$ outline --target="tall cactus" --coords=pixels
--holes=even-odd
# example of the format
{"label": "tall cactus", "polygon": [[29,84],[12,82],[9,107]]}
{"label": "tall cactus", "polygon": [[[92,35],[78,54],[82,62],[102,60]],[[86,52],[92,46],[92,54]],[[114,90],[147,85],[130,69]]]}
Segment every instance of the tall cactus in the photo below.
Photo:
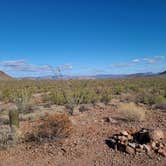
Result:
{"label": "tall cactus", "polygon": [[9,123],[11,128],[14,127],[19,128],[19,111],[16,109],[12,109],[14,110],[9,110]]}

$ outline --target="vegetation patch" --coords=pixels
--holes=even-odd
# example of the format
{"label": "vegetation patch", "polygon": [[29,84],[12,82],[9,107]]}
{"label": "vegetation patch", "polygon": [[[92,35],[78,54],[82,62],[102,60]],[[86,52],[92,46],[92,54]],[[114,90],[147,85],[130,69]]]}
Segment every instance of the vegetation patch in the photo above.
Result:
{"label": "vegetation patch", "polygon": [[119,111],[121,116],[122,116],[122,118],[128,121],[144,121],[145,119],[145,110],[143,108],[138,106],[134,103],[121,103],[119,107]]}
{"label": "vegetation patch", "polygon": [[49,141],[55,141],[63,139],[69,137],[72,132],[72,124],[67,114],[61,114],[55,113],[57,114],[47,114],[39,119],[34,127],[33,131],[32,132],[27,134],[26,139],[28,141],[34,141],[38,142]]}

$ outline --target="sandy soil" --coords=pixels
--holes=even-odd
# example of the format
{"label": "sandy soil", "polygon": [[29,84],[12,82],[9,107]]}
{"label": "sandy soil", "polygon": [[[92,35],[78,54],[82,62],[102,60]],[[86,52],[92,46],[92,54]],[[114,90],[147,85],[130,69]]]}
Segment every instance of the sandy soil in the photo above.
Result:
{"label": "sandy soil", "polygon": [[[151,128],[160,127],[166,134],[166,113],[151,111],[147,111],[147,118],[145,122],[137,123],[139,122],[125,122],[119,119],[117,124],[108,123],[103,120],[104,117],[109,117],[116,118],[118,114],[112,107],[108,107],[105,109],[94,109],[71,117],[72,123],[73,121],[74,131],[70,138],[66,139],[63,143],[60,144],[55,142],[49,143],[43,143],[42,145],[38,145],[31,143],[23,143],[9,149],[0,151],[0,166],[65,166],[166,166],[166,159],[157,154],[153,153],[149,155],[144,154],[130,155],[121,152],[117,152],[109,148],[105,142],[108,137],[115,133],[118,133],[123,130],[134,129],[147,128]],[[23,122],[21,126],[24,131],[32,125],[28,122]]]}

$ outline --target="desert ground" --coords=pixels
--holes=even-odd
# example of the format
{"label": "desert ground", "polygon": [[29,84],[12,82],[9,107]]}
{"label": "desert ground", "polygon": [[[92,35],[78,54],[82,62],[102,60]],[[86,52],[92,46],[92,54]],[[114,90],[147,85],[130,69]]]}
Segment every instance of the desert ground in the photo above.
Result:
{"label": "desert ground", "polygon": [[[19,127],[20,138],[14,143],[8,145],[8,140],[2,141],[2,129],[1,132],[1,144],[2,145],[0,152],[0,166],[50,166],[60,166],[64,165],[75,166],[79,165],[80,166],[133,166],[166,166],[166,161],[165,152],[162,154],[155,150],[144,151],[138,152],[134,149],[135,153],[126,153],[126,150],[121,150],[110,147],[107,141],[114,135],[123,132],[133,133],[143,129],[158,129],[163,132],[164,137],[158,138],[155,143],[157,147],[158,141],[161,141],[163,146],[162,149],[165,150],[166,138],[165,136],[166,130],[166,115],[164,102],[160,103],[160,107],[155,105],[150,105],[143,103],[134,103],[135,97],[126,92],[126,93],[119,91],[110,99],[108,95],[107,98],[103,98],[108,102],[99,102],[82,104],[78,103],[73,109],[71,114],[69,107],[63,104],[48,103],[49,99],[43,102],[43,92],[33,94],[33,100],[36,104],[31,105],[31,108],[25,113],[20,112],[19,117],[20,122]],[[17,105],[13,102],[3,101],[0,104],[1,111],[0,128],[9,127],[10,121],[6,110],[14,110]],[[52,132],[58,123],[54,126],[55,121],[53,116],[57,114],[67,115],[67,122],[62,120],[60,128],[57,133]],[[64,132],[68,133],[63,138],[57,139],[60,134]],[[37,129],[40,123],[42,124],[40,131],[44,132],[43,136]],[[43,119],[49,115],[53,119],[53,123],[48,120],[50,119]],[[33,138],[26,135],[33,133]],[[150,90],[153,86],[148,85]],[[44,95],[49,94],[46,91]],[[43,139],[39,141],[38,137]],[[135,90],[132,85],[131,89]],[[71,127],[67,127],[70,123]],[[45,129],[44,125],[48,125]],[[46,137],[50,134],[51,137]],[[157,102],[161,102],[158,99]]]}

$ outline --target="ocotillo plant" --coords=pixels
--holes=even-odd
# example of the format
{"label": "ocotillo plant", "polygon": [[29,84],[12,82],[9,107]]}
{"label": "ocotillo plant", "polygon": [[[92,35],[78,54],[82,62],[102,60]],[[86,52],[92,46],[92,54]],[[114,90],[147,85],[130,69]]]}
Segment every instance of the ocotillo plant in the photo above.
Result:
{"label": "ocotillo plant", "polygon": [[12,109],[14,110],[9,110],[9,123],[11,128],[14,127],[19,128],[19,111],[16,109]]}

